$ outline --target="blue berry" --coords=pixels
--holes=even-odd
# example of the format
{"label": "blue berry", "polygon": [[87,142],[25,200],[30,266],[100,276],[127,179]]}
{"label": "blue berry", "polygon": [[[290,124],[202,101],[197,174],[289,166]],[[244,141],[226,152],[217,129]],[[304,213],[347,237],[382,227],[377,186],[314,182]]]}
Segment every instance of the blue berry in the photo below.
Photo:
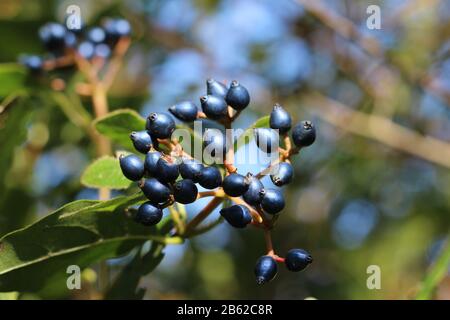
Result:
{"label": "blue berry", "polygon": [[174,191],[174,195],[175,201],[176,201],[183,204],[188,204],[192,203],[197,199],[198,191],[197,187],[193,181],[188,179],[184,179],[179,181],[175,183],[173,187]]}
{"label": "blue berry", "polygon": [[221,216],[231,225],[236,228],[244,228],[248,224],[251,222],[252,218],[248,208],[242,205],[234,205],[227,208],[223,208],[220,212]]}
{"label": "blue berry", "polygon": [[210,78],[206,80],[207,90],[207,94],[215,96],[220,97],[224,100],[228,92],[228,87],[227,89],[226,85],[211,78]]}
{"label": "blue berry", "polygon": [[179,174],[179,166],[176,162],[171,160],[171,159],[160,158],[157,163],[156,171],[156,177],[162,182],[173,182],[178,178]]}
{"label": "blue berry", "polygon": [[208,189],[214,189],[219,187],[222,183],[222,176],[219,170],[215,167],[209,166],[211,167],[204,167],[199,177],[199,183],[203,188]]}
{"label": "blue berry", "polygon": [[281,105],[277,104],[273,107],[273,109],[270,115],[270,127],[273,129],[278,129],[280,134],[284,134],[288,132],[291,128],[292,124],[292,119],[290,115]]}
{"label": "blue berry", "polygon": [[226,116],[228,111],[228,107],[227,104],[223,98],[211,95],[205,95],[207,96],[202,96],[200,99],[202,109],[208,118],[215,120],[218,120]]}
{"label": "blue berry", "polygon": [[279,190],[275,189],[265,189],[263,193],[263,197],[262,200],[261,205],[264,211],[270,214],[276,214],[283,210],[285,206],[285,201],[283,195]]}
{"label": "blue berry", "polygon": [[204,167],[201,163],[193,159],[183,159],[183,162],[180,164],[179,169],[181,176],[185,179],[189,179],[196,183],[198,183],[202,171]]}
{"label": "blue berry", "polygon": [[50,51],[54,53],[61,53],[65,46],[65,38],[67,30],[62,24],[56,23],[48,23],[40,28],[39,32],[39,36],[45,47]]}
{"label": "blue berry", "polygon": [[136,150],[142,153],[146,154],[150,149],[152,145],[152,140],[150,136],[146,130],[142,130],[144,131],[137,131],[133,132],[130,134],[130,138]]}
{"label": "blue berry", "polygon": [[66,31],[66,34],[64,38],[64,44],[66,48],[73,48],[76,46],[77,42],[77,37],[75,33],[71,31]]}
{"label": "blue berry", "polygon": [[107,44],[101,43],[96,45],[95,46],[94,50],[94,54],[97,58],[98,57],[105,59],[109,58],[111,54],[111,50],[109,46]]}
{"label": "blue berry", "polygon": [[249,181],[249,186],[248,191],[244,193],[243,198],[249,205],[255,206],[260,204],[263,198],[264,186],[260,180],[255,177],[251,175],[248,175],[247,178]]}
{"label": "blue berry", "polygon": [[146,154],[146,155],[144,163],[145,169],[146,172],[150,175],[155,176],[157,172],[157,165],[158,161],[161,157],[162,156],[160,152],[155,151],[151,151]]}
{"label": "blue berry", "polygon": [[290,271],[297,272],[302,270],[306,268],[313,260],[310,254],[306,251],[302,249],[292,249],[290,250],[289,250],[285,258],[285,264],[288,270]]}
{"label": "blue berry", "polygon": [[106,38],[106,34],[103,28],[99,27],[92,27],[87,33],[87,34],[86,38],[91,42],[97,44],[102,43],[104,42]]}
{"label": "blue berry", "polygon": [[292,133],[292,137],[295,145],[299,147],[306,147],[311,145],[315,141],[316,135],[316,131],[314,126],[312,122],[310,121],[302,121],[293,128]]}
{"label": "blue berry", "polygon": [[238,197],[243,195],[249,188],[249,183],[248,179],[244,176],[236,173],[233,173],[227,176],[226,176],[223,182],[222,186],[226,194],[233,197]]}
{"label": "blue berry", "polygon": [[275,173],[270,176],[272,181],[276,186],[280,187],[284,185],[288,184],[292,181],[294,173],[294,171],[291,164],[290,164],[286,162],[280,162],[275,168]]}
{"label": "blue berry", "polygon": [[93,43],[88,41],[84,41],[80,43],[77,48],[77,53],[82,57],[87,60],[88,60],[92,59],[95,53],[95,47]]}
{"label": "blue berry", "polygon": [[135,221],[140,223],[146,226],[151,226],[155,225],[159,222],[160,222],[163,216],[163,212],[162,211],[159,207],[154,205],[150,202],[144,202],[138,209],[137,213],[135,217]]}
{"label": "blue berry", "polygon": [[234,80],[233,80],[227,93],[226,100],[227,104],[236,110],[242,110],[246,108],[250,102],[250,96],[247,89],[244,86],[240,85],[238,81]]}
{"label": "blue berry", "polygon": [[154,178],[147,179],[139,184],[139,186],[146,197],[154,204],[158,204],[163,203],[169,200],[171,193],[169,186],[161,182]]}
{"label": "blue berry", "polygon": [[221,131],[217,129],[207,129],[203,136],[203,143],[205,148],[206,148],[205,152],[213,157],[218,157],[223,158],[226,154],[228,148],[227,143],[227,139]]}
{"label": "blue berry", "polygon": [[175,129],[175,123],[173,119],[169,114],[163,113],[151,113],[147,119],[146,128],[150,133],[153,136],[160,139],[165,139],[170,138],[172,134]]}
{"label": "blue berry", "polygon": [[120,38],[130,36],[131,32],[131,26],[129,22],[127,20],[123,19],[109,19],[104,22],[103,27],[105,31],[106,35],[106,41],[112,45],[115,45]]}
{"label": "blue berry", "polygon": [[193,102],[189,101],[184,101],[179,103],[178,103],[170,107],[169,106],[169,110],[172,114],[173,115],[180,120],[184,121],[191,122],[197,119],[198,109],[196,105]]}
{"label": "blue berry", "polygon": [[41,57],[35,55],[31,55],[29,56],[25,56],[20,59],[20,63],[26,67],[30,72],[36,74],[42,71],[43,63],[43,61]]}
{"label": "blue berry", "polygon": [[254,272],[256,277],[256,282],[260,285],[268,282],[275,278],[278,269],[277,264],[273,257],[266,255],[261,257],[257,260],[257,261]]}
{"label": "blue berry", "polygon": [[129,180],[136,181],[140,180],[143,177],[144,173],[144,164],[140,158],[137,156],[132,154],[130,155],[124,156],[120,156],[119,160],[121,169],[125,177],[129,179]]}
{"label": "blue berry", "polygon": [[254,131],[255,140],[258,147],[258,148],[264,152],[269,153],[276,151],[279,145],[279,137],[278,132],[270,128],[255,128]]}

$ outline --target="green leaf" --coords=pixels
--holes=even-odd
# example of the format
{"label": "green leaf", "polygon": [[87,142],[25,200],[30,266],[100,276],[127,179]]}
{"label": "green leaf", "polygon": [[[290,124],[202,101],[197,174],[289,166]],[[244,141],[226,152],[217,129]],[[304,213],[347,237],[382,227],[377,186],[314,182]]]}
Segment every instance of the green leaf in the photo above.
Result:
{"label": "green leaf", "polygon": [[[76,265],[83,268],[103,259],[121,256],[127,253],[133,248],[149,240],[165,243],[182,243],[180,238],[167,238],[158,227],[146,227],[136,223],[126,214],[125,208],[144,200],[142,194],[138,193],[132,196],[124,196],[105,201],[80,200],[68,204],[28,227],[9,233],[0,239],[0,292],[16,291],[35,292],[44,289],[56,279],[65,279],[67,266]],[[61,282],[61,287],[66,286],[65,280]]]}
{"label": "green leaf", "polygon": [[132,143],[129,137],[132,131],[137,131],[144,130],[146,121],[136,111],[129,109],[120,109],[109,113],[103,117],[98,119],[93,123],[98,132],[108,137],[112,141],[122,146],[131,150],[134,150]]}
{"label": "green leaf", "polygon": [[14,92],[23,88],[27,73],[25,68],[19,64],[7,63],[3,64],[0,64],[0,96],[3,97],[9,95]]}
{"label": "green leaf", "polygon": [[417,300],[427,300],[431,299],[434,292],[436,288],[439,284],[444,278],[448,272],[448,270],[450,263],[450,242],[448,238],[446,243],[442,250],[440,255],[436,261],[433,266],[427,274],[424,280],[416,297]]}
{"label": "green leaf", "polygon": [[120,167],[119,160],[116,158],[110,156],[106,156],[96,160],[87,167],[81,177],[81,183],[87,187],[96,188],[123,189],[129,188],[131,181],[124,177]]}
{"label": "green leaf", "polygon": [[236,141],[234,146],[236,151],[241,147],[251,142],[254,137],[253,133],[253,129],[257,128],[268,127],[269,127],[270,116],[265,116],[260,118],[243,132]]}

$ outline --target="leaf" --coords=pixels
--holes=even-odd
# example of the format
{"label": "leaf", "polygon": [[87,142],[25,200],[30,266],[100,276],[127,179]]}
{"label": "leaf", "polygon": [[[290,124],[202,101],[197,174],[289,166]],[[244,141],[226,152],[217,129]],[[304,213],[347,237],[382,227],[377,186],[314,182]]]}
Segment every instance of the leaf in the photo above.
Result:
{"label": "leaf", "polygon": [[416,297],[417,300],[427,300],[431,299],[434,292],[436,288],[446,275],[450,264],[450,240],[447,239],[446,243],[443,247],[440,255],[437,259],[433,266],[427,274]]}
{"label": "leaf", "polygon": [[9,63],[0,64],[0,96],[3,97],[23,88],[27,73],[25,68],[19,64]]}
{"label": "leaf", "polygon": [[253,133],[253,129],[257,128],[268,127],[269,127],[270,116],[265,116],[260,118],[242,133],[236,141],[234,147],[236,152],[240,147],[241,147],[251,142],[254,137]]}
{"label": "leaf", "polygon": [[[166,238],[160,231],[158,227],[146,227],[136,223],[125,214],[125,208],[144,200],[142,194],[140,193],[127,197],[123,196],[106,201],[81,200],[70,203],[57,210],[34,224],[6,235],[0,239],[0,292],[17,291],[35,292],[43,289],[54,279],[61,279],[65,274],[68,265],[77,265],[82,268],[103,259],[122,256],[138,245],[142,245],[145,241],[150,240],[167,243],[181,243],[181,238]],[[66,286],[64,281],[60,286]]]}
{"label": "leaf", "polygon": [[119,160],[116,158],[110,156],[106,156],[96,160],[87,167],[81,177],[81,183],[87,187],[96,188],[123,189],[129,188],[131,181],[124,177],[120,167]]}
{"label": "leaf", "polygon": [[120,109],[109,113],[103,117],[98,119],[93,123],[98,132],[106,136],[116,143],[131,150],[135,150],[129,136],[132,131],[137,131],[144,130],[146,121],[136,111],[129,109]]}

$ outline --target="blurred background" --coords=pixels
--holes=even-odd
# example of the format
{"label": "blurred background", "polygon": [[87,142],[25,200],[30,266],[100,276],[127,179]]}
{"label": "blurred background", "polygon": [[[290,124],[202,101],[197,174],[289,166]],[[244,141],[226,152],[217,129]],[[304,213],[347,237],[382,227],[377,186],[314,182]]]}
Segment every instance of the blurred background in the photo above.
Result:
{"label": "blurred background", "polygon": [[[66,203],[78,199],[94,199],[97,192],[82,187],[79,182],[80,173],[96,154],[82,129],[69,120],[49,94],[50,88],[29,79],[22,85],[23,74],[10,72],[19,56],[26,53],[41,54],[45,52],[37,35],[39,27],[49,21],[63,22],[67,5],[79,5],[86,25],[97,24],[104,16],[125,17],[133,26],[133,43],[109,96],[112,110],[125,107],[133,108],[144,116],[154,110],[164,110],[175,102],[187,99],[196,101],[205,91],[205,80],[209,77],[230,82],[236,78],[250,90],[252,102],[237,123],[237,127],[246,127],[262,116],[269,114],[275,102],[279,102],[291,112],[295,120],[313,119],[319,132],[316,143],[299,154],[294,162],[296,179],[285,189],[287,205],[273,233],[274,248],[282,255],[292,248],[304,248],[312,254],[315,262],[302,273],[291,273],[281,267],[276,280],[262,287],[256,285],[253,273],[255,261],[265,250],[263,234],[254,228],[238,231],[225,224],[183,245],[167,246],[165,259],[154,272],[142,279],[146,299],[306,299],[410,299],[415,297],[425,276],[446,246],[450,222],[450,2],[443,0],[328,1],[286,0],[151,0],[111,1],[2,0],[0,4],[0,94],[3,106],[13,93],[28,96],[4,118],[0,118],[0,235],[24,226]],[[378,265],[381,270],[381,290],[369,290],[366,285],[369,265]],[[369,4],[381,7],[381,29],[369,30],[366,24]],[[432,298],[450,299],[450,279],[447,268]],[[113,272],[121,269],[127,258],[108,261]],[[189,213],[194,214],[204,203],[187,206]],[[45,294],[27,296],[45,299]],[[239,168],[246,171],[258,168]]]}

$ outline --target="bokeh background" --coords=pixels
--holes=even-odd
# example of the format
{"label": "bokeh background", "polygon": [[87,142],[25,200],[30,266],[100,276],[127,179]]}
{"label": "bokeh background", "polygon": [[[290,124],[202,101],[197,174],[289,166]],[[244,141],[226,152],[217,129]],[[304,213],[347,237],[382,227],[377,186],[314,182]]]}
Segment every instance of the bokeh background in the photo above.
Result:
{"label": "bokeh background", "polygon": [[[249,89],[253,101],[236,125],[243,128],[270,112],[274,103],[279,102],[291,112],[295,120],[312,119],[319,130],[315,145],[302,151],[295,161],[295,181],[285,189],[287,205],[273,233],[275,249],[282,254],[293,248],[305,248],[314,256],[314,263],[303,273],[291,273],[281,267],[276,280],[262,287],[256,285],[253,274],[254,263],[264,252],[263,234],[256,229],[236,230],[225,224],[183,245],[166,247],[166,258],[154,272],[141,279],[148,299],[230,299],[253,298],[284,299],[410,299],[415,297],[424,279],[446,246],[450,220],[450,2],[443,0],[328,1],[284,0],[149,0],[111,1],[1,0],[0,5],[0,62],[11,66],[24,53],[45,53],[37,35],[39,27],[49,21],[63,22],[66,7],[72,3],[81,6],[83,20],[90,26],[106,16],[123,16],[133,25],[133,43],[120,74],[109,95],[112,110],[124,107],[132,108],[145,115],[154,110],[163,110],[177,101],[197,98],[205,92],[205,80],[209,77],[227,81],[237,79]],[[79,178],[82,171],[96,154],[83,131],[67,118],[45,89],[31,81],[20,89],[27,101],[0,123],[0,234],[22,227],[65,203],[78,199],[95,198],[97,193],[80,185]],[[375,4],[381,7],[381,30],[368,30],[366,7]],[[378,265],[381,269],[381,290],[369,290],[366,285],[368,265]],[[0,73],[0,95],[3,101],[12,95],[10,88],[18,79]],[[430,298],[450,299],[450,278],[445,276]],[[127,261],[127,257],[108,261],[114,275]],[[72,295],[58,298],[95,297],[95,292]],[[205,204],[201,202],[187,207],[191,215]],[[92,266],[88,279],[95,278],[96,266]],[[29,293],[22,295],[29,298],[46,297]],[[244,167],[242,171],[258,169]]]}

